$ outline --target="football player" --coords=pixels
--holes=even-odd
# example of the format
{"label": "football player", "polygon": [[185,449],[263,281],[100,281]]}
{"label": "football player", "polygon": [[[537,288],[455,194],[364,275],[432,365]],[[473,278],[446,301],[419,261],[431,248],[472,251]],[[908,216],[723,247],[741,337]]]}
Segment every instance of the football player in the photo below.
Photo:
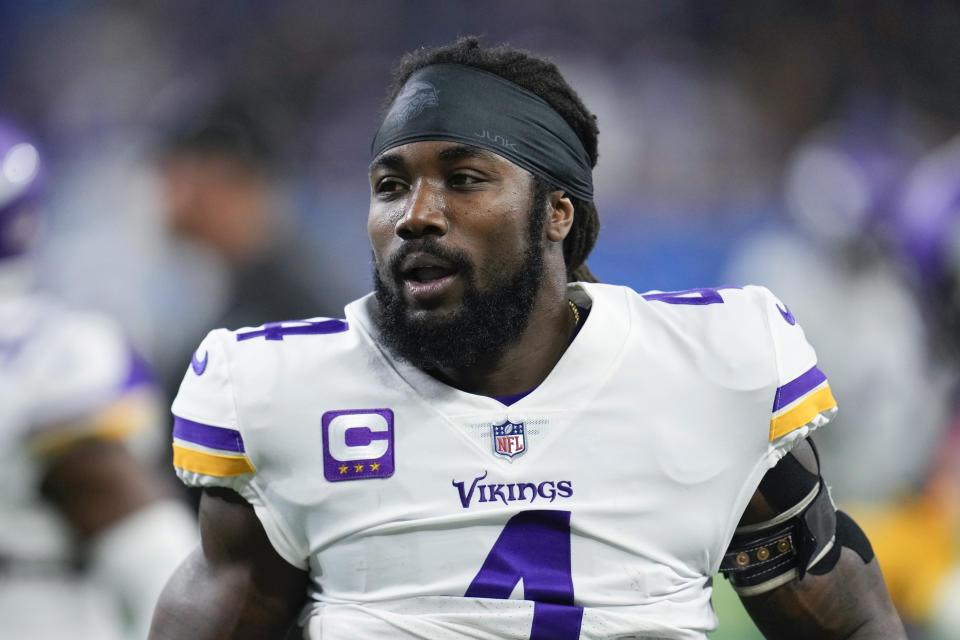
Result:
{"label": "football player", "polygon": [[146,368],[112,321],[97,314],[72,310],[31,288],[27,254],[41,221],[38,207],[43,170],[37,147],[18,129],[0,118],[0,484],[0,638],[113,640],[145,637],[157,597],[176,566],[196,544],[196,524],[188,509],[151,465],[158,464],[164,423],[159,394]]}
{"label": "football player", "polygon": [[373,293],[347,306],[344,319],[315,318],[212,333],[200,344],[174,403],[174,463],[184,483],[205,488],[200,512],[202,543],[166,587],[155,615],[151,638],[277,638],[298,615],[306,638],[701,639],[717,625],[710,603],[712,578],[721,571],[732,581],[761,630],[771,638],[903,638],[903,633],[867,539],[851,519],[834,508],[808,437],[837,411],[829,385],[791,310],[765,289],[752,287],[641,293],[596,282],[585,263],[599,229],[591,176],[597,157],[597,123],[552,63],[509,47],[486,49],[469,37],[449,46],[415,51],[401,61],[372,150],[368,228],[375,260]]}

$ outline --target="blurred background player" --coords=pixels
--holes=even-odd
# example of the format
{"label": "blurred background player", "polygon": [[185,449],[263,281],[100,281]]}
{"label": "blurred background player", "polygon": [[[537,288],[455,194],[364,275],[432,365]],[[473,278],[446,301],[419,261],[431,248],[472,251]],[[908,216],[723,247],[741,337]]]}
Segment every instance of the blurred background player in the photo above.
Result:
{"label": "blurred background player", "polygon": [[[163,200],[163,221],[174,235],[208,253],[225,269],[224,293],[208,326],[227,327],[256,326],[269,321],[341,314],[342,303],[349,298],[338,290],[336,278],[329,278],[321,289],[316,282],[316,272],[332,273],[317,262],[314,248],[303,242],[290,225],[279,196],[273,164],[272,140],[268,130],[240,100],[225,101],[209,110],[198,119],[193,115],[172,129],[163,143],[159,165]],[[180,346],[158,360],[168,398],[175,396],[186,366],[191,361],[192,349],[205,333],[205,328],[196,335],[178,335]]]}
{"label": "blurred background player", "polygon": [[[937,425],[934,447],[911,484],[883,503],[863,505],[858,514],[869,533],[895,603],[917,638],[940,640],[960,639],[960,417],[955,386],[952,418]],[[960,208],[960,138],[954,138],[919,159],[906,176],[889,218],[892,257],[896,259],[915,294],[916,306],[926,321],[931,349],[938,363],[956,368],[960,362]],[[922,540],[921,553],[903,551]],[[926,427],[922,421],[915,426]]]}
{"label": "blurred background player", "polygon": [[[794,150],[784,170],[783,184],[786,218],[779,228],[760,231],[741,244],[722,277],[726,281],[759,283],[783,294],[810,339],[821,347],[823,367],[829,368],[836,393],[844,398],[844,415],[837,417],[837,428],[821,434],[823,464],[835,484],[834,495],[837,500],[877,503],[919,484],[939,436],[950,416],[950,392],[956,376],[930,350],[927,320],[901,262],[897,260],[890,231],[904,179],[921,151],[918,135],[896,106],[876,100],[861,100],[849,105],[837,118],[811,131]],[[858,458],[872,461],[884,474],[865,474],[862,467],[844,463]]]}
{"label": "blurred background player", "polygon": [[0,487],[0,638],[40,640],[67,637],[88,640],[122,640],[144,637],[156,599],[168,576],[195,543],[195,524],[185,504],[172,498],[171,486],[153,469],[162,439],[160,394],[145,366],[112,321],[99,315],[67,309],[54,299],[33,290],[27,254],[40,225],[39,198],[43,169],[39,153],[28,137],[0,117]]}

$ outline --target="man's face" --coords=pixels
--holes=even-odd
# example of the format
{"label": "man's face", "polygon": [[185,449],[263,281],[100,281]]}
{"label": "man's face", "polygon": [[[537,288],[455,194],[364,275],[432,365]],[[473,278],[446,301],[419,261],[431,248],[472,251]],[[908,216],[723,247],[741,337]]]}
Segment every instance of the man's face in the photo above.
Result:
{"label": "man's face", "polygon": [[174,234],[203,238],[207,236],[207,230],[211,225],[236,224],[239,214],[260,201],[256,196],[261,184],[255,171],[241,163],[221,155],[181,151],[170,154],[160,165],[160,176],[165,202],[164,213],[168,227]]}
{"label": "man's face", "polygon": [[546,193],[535,193],[531,174],[489,151],[450,142],[417,142],[390,149],[370,165],[371,201],[368,224],[375,262],[375,282],[380,311],[380,328],[388,344],[397,352],[423,368],[470,366],[487,357],[497,357],[523,330],[543,279],[543,226],[546,213]]}

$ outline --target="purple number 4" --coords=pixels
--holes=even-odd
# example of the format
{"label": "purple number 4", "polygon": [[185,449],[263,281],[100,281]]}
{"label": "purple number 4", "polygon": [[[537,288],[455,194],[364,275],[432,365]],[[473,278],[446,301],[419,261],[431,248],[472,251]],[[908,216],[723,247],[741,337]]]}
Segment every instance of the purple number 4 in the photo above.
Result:
{"label": "purple number 4", "polygon": [[240,341],[261,337],[267,340],[282,340],[287,335],[310,335],[340,333],[348,330],[349,326],[345,321],[337,319],[327,319],[322,321],[304,320],[266,323],[259,329],[237,334],[236,339]]}
{"label": "purple number 4", "polygon": [[571,569],[570,532],[570,512],[558,510],[528,510],[517,514],[509,519],[466,592],[465,597],[474,597],[508,599],[519,581],[523,580],[524,598],[535,602],[530,640],[575,640],[579,638],[583,609],[574,605],[574,594]]}
{"label": "purple number 4", "polygon": [[699,305],[722,304],[724,301],[718,290],[723,289],[738,288],[740,287],[721,287],[719,288],[701,288],[685,290],[643,294],[643,298],[649,301],[657,301],[664,302],[668,304],[691,305]]}

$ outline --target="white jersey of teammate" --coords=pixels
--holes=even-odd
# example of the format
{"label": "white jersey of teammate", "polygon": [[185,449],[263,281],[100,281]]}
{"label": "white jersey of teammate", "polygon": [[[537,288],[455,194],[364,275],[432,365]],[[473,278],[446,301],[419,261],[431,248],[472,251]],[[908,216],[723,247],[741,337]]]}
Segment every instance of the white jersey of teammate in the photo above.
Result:
{"label": "white jersey of teammate", "polygon": [[160,399],[118,327],[100,315],[70,311],[45,296],[22,294],[0,297],[0,513],[0,637],[39,640],[68,637],[85,640],[109,640],[128,637],[124,628],[125,615],[116,596],[98,584],[96,576],[77,571],[75,540],[64,519],[39,495],[45,462],[81,439],[93,437],[121,440],[140,451],[157,453],[162,440],[160,429]]}
{"label": "white jersey of teammate", "polygon": [[369,296],[346,307],[346,321],[322,319],[211,333],[200,345],[175,401],[174,465],[187,485],[232,487],[253,506],[278,554],[311,574],[310,600],[301,618],[307,638],[333,640],[360,638],[607,639],[702,639],[717,623],[710,604],[711,584],[739,518],[764,473],[800,439],[829,419],[836,405],[811,347],[786,307],[760,286],[640,295],[624,287],[577,283],[570,285],[570,298],[591,312],[580,332],[542,385],[512,405],[453,389],[387,352],[378,340]]}

